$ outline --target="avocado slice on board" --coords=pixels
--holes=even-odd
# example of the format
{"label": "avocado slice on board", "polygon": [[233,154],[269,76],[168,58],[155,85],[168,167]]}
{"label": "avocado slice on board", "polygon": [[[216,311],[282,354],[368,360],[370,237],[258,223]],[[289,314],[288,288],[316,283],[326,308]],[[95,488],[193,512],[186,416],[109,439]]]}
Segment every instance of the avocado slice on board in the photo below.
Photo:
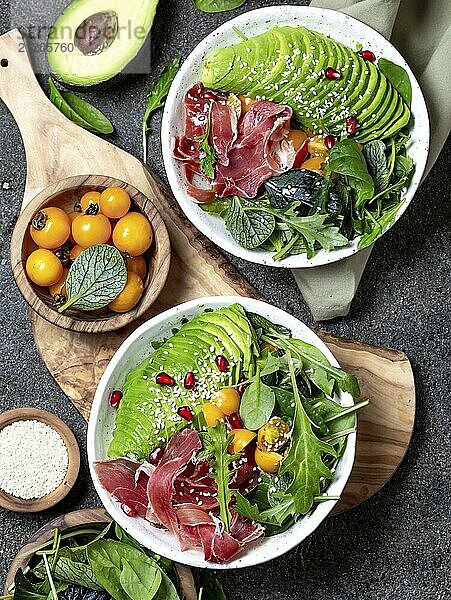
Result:
{"label": "avocado slice on board", "polygon": [[84,87],[100,84],[129,69],[131,64],[145,46],[155,16],[158,0],[75,0],[59,15],[50,31],[47,56],[50,68],[55,77],[65,84]]}

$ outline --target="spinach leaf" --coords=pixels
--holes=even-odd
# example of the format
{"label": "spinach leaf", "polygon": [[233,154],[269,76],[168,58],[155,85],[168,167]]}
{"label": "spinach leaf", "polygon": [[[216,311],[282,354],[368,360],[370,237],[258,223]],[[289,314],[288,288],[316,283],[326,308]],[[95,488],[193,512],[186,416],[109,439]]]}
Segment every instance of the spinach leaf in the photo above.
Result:
{"label": "spinach leaf", "polygon": [[228,437],[225,425],[217,421],[215,427],[208,427],[206,431],[201,433],[204,451],[212,458],[213,473],[209,475],[216,481],[217,487],[217,496],[220,509],[219,516],[224,525],[226,531],[230,531],[231,516],[229,505],[233,494],[229,488],[229,483],[232,477],[233,472],[230,468],[231,463],[239,456],[229,454],[228,449],[232,441],[232,437]]}
{"label": "spinach leaf", "polygon": [[387,164],[386,154],[385,156],[386,146],[382,140],[372,140],[364,145],[363,150],[369,172],[374,182],[376,193],[381,191],[387,187],[390,174]]}
{"label": "spinach leaf", "polygon": [[246,428],[252,430],[257,430],[265,424],[269,419],[274,409],[275,403],[275,395],[272,389],[261,381],[260,372],[260,368],[257,368],[257,373],[252,382],[245,390],[240,402],[240,415]]}
{"label": "spinach leaf", "polygon": [[258,209],[257,203],[234,196],[230,200],[229,210],[227,212],[225,222],[226,227],[238,244],[247,249],[255,249],[265,242],[270,236],[274,230],[275,226],[275,218],[273,215]]}
{"label": "spinach leaf", "polygon": [[80,254],[69,269],[66,285],[69,300],[57,311],[62,312],[71,306],[78,309],[88,311],[96,310],[107,306],[124,289],[127,278],[127,269],[123,256],[115,247],[105,244],[99,244],[88,248]]}
{"label": "spinach leaf", "polygon": [[329,158],[329,166],[331,171],[347,177],[348,184],[354,190],[356,197],[355,207],[358,211],[374,194],[374,184],[371,176],[368,172],[365,160],[356,142],[350,138],[337,142],[330,151]]}
{"label": "spinach leaf", "polygon": [[132,600],[141,600],[145,598],[149,600],[155,597],[161,584],[162,578],[161,571],[150,565],[145,561],[141,561],[134,559],[132,564],[126,558],[122,558],[121,564],[120,583],[123,589]]}
{"label": "spinach leaf", "polygon": [[214,13],[230,11],[243,5],[247,0],[193,0],[196,7],[203,12],[208,13]]}
{"label": "spinach leaf", "polygon": [[377,65],[379,69],[385,76],[397,91],[409,107],[411,106],[412,96],[412,88],[409,76],[406,70],[402,67],[385,58],[379,58]]}
{"label": "spinach leaf", "polygon": [[72,93],[67,91],[61,91],[57,89],[52,79],[50,77],[48,81],[50,88],[50,100],[66,117],[78,125],[86,129],[96,133],[109,134],[114,131],[114,127],[106,116],[99,110],[91,104]]}
{"label": "spinach leaf", "polygon": [[142,133],[143,155],[143,161],[146,162],[147,158],[147,138],[150,128],[148,123],[151,115],[154,112],[158,109],[163,107],[173,81],[180,67],[180,57],[176,57],[164,68],[156,82],[153,84],[152,91],[147,95],[146,108],[142,120]]}
{"label": "spinach leaf", "polygon": [[293,392],[283,388],[279,387],[272,387],[275,395],[276,402],[280,416],[292,418],[294,415],[294,397]]}
{"label": "spinach leaf", "polygon": [[203,570],[200,583],[201,586],[201,590],[199,594],[199,599],[204,600],[227,600],[227,599],[222,586],[218,579],[211,573]]}
{"label": "spinach leaf", "polygon": [[266,194],[273,208],[285,208],[293,202],[297,202],[307,207],[307,211],[314,207],[315,203],[315,199],[323,186],[327,184],[327,180],[319,174],[309,170],[303,169],[291,170],[276,176],[271,177],[264,185]]}
{"label": "spinach leaf", "polygon": [[230,202],[230,198],[218,198],[209,202],[200,203],[199,206],[203,211],[209,214],[224,217],[226,213],[229,208]]}

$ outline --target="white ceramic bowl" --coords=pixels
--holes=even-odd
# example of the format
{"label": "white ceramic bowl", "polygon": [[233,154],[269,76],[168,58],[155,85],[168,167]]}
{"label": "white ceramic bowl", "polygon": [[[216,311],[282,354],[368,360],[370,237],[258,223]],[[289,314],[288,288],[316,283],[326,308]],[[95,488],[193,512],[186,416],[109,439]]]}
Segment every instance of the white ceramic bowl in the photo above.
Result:
{"label": "white ceramic bowl", "polygon": [[[218,296],[189,301],[152,318],[141,326],[124,341],[111,360],[97,388],[89,421],[87,445],[90,470],[97,491],[107,511],[121,526],[141,544],[155,552],[180,563],[203,568],[226,569],[251,566],[276,558],[296,546],[315,530],[337,503],[331,500],[320,504],[285,532],[273,537],[263,538],[255,542],[228,564],[218,565],[205,561],[201,550],[195,549],[182,552],[175,537],[166,531],[154,527],[143,519],[127,517],[120,507],[120,503],[116,501],[103,489],[93,468],[94,461],[105,459],[112,436],[116,411],[108,405],[111,391],[121,388],[128,373],[150,354],[151,342],[169,336],[173,327],[179,327],[183,318],[191,318],[208,307],[214,309],[238,302],[247,310],[260,314],[275,322],[290,328],[294,335],[319,348],[334,366],[340,366],[324,343],[304,324],[284,311],[263,302],[244,297]],[[326,492],[332,496],[339,496],[344,488],[352,469],[355,453],[356,434],[350,434],[344,454]],[[353,405],[352,395],[342,392],[336,399],[341,405]]]}
{"label": "white ceramic bowl", "polygon": [[358,20],[337,11],[300,6],[286,5],[263,8],[245,13],[227,22],[207,36],[193,51],[184,62],[172,85],[166,102],[161,132],[164,163],[169,182],[175,197],[188,219],[203,233],[221,248],[248,261],[277,267],[300,268],[319,266],[345,258],[357,252],[358,238],[344,248],[331,251],[320,250],[311,260],[304,254],[288,257],[280,261],[273,261],[271,252],[260,250],[247,250],[236,243],[226,228],[222,219],[205,213],[187,194],[185,180],[180,161],[174,159],[172,153],[174,136],[183,134],[184,128],[184,118],[183,99],[186,92],[194,83],[200,80],[201,67],[204,57],[213,49],[234,44],[242,40],[233,27],[250,37],[261,33],[274,26],[289,25],[302,25],[327,35],[354,49],[359,41],[365,49],[370,49],[378,56],[382,56],[405,68],[409,75],[412,85],[412,113],[414,120],[407,149],[415,161],[416,169],[411,182],[405,194],[406,202],[400,207],[396,220],[404,213],[418,188],[426,163],[429,145],[429,121],[425,102],[420,88],[412,72],[402,56],[383,36]]}

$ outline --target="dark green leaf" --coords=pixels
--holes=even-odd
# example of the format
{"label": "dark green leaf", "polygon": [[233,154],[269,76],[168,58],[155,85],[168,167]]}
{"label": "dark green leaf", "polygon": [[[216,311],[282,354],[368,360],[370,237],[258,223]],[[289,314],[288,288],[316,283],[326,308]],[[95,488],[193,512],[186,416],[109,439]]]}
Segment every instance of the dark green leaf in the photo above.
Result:
{"label": "dark green leaf", "polygon": [[378,61],[377,66],[401,96],[408,106],[411,107],[412,95],[412,88],[409,76],[406,70],[402,67],[385,58],[380,58]]}
{"label": "dark green leaf", "polygon": [[387,227],[391,226],[394,221],[399,210],[404,201],[396,203],[392,208],[386,210],[377,220],[376,218],[376,223],[373,223],[372,228],[369,232],[363,235],[359,241],[358,245],[359,249],[367,247],[374,243],[376,239],[380,236]]}
{"label": "dark green leaf", "polygon": [[241,399],[240,410],[240,415],[246,428],[255,431],[264,425],[270,418],[275,406],[275,395],[273,390],[261,381],[260,375],[258,372],[253,381],[246,389]]}
{"label": "dark green leaf", "polygon": [[[134,559],[133,562],[129,562],[126,558],[122,558],[121,564],[120,583],[123,589],[132,600],[150,600],[155,597],[161,584],[162,578],[161,571],[155,568],[154,565],[143,559],[139,560]],[[145,557],[144,553],[142,556]]]}
{"label": "dark green leaf", "polygon": [[272,387],[275,394],[276,402],[278,409],[279,416],[292,418],[294,415],[294,396],[292,392],[283,388],[277,387]]}
{"label": "dark green leaf", "polygon": [[258,210],[258,206],[254,202],[233,196],[230,200],[230,205],[226,215],[225,225],[237,243],[247,249],[255,249],[265,242],[271,235],[275,227],[275,217],[262,210]]}
{"label": "dark green leaf", "polygon": [[26,579],[21,568],[19,568],[15,575],[14,586],[15,584],[14,593],[14,600],[47,600],[47,595],[39,591],[39,586],[31,583]]}
{"label": "dark green leaf", "polygon": [[217,578],[211,573],[207,571],[203,571],[201,577],[200,583],[202,592],[200,594],[201,600],[227,600],[226,596],[221,584]]}
{"label": "dark green leaf", "polygon": [[[97,581],[89,564],[82,562],[71,557],[71,553],[69,548],[61,548],[57,561],[54,567],[53,572],[55,578],[64,582],[76,584],[83,586],[87,588],[99,591],[103,589],[102,585]],[[34,572],[39,575],[45,577],[46,572],[43,563]]]}
{"label": "dark green leaf", "polygon": [[50,94],[50,100],[66,117],[78,125],[93,132],[105,134],[109,134],[114,131],[114,127],[106,116],[94,106],[72,93],[67,91],[59,91],[51,78],[49,78]]}
{"label": "dark green leaf", "polygon": [[329,161],[330,171],[346,176],[349,186],[355,191],[356,197],[355,207],[358,211],[374,194],[374,184],[371,176],[368,172],[365,160],[356,142],[351,139],[346,139],[336,143],[334,147],[330,150]]}
{"label": "dark green leaf", "polygon": [[386,148],[384,142],[381,140],[374,140],[365,144],[363,150],[369,172],[374,182],[376,193],[381,191],[387,187],[390,175],[390,173],[387,165],[387,161],[385,153]]}
{"label": "dark green leaf", "polygon": [[202,210],[207,213],[210,214],[223,217],[224,218],[227,211],[230,205],[230,198],[218,198],[210,202],[200,203],[199,205]]}
{"label": "dark green leaf", "polygon": [[203,12],[208,13],[216,13],[221,12],[230,11],[243,5],[247,0],[193,0],[196,7]]}
{"label": "dark green leaf", "polygon": [[123,256],[115,247],[105,244],[100,244],[88,248],[82,252],[69,269],[66,285],[69,300],[59,309],[59,313],[71,307],[87,311],[97,310],[106,306],[124,289],[127,278],[127,269]]}
{"label": "dark green leaf", "polygon": [[308,210],[303,214],[307,214],[310,209],[314,207],[316,198],[322,187],[327,184],[327,180],[319,174],[309,170],[302,169],[288,171],[280,175],[271,177],[264,185],[266,193],[272,207],[277,208],[285,208],[293,202],[298,202]]}

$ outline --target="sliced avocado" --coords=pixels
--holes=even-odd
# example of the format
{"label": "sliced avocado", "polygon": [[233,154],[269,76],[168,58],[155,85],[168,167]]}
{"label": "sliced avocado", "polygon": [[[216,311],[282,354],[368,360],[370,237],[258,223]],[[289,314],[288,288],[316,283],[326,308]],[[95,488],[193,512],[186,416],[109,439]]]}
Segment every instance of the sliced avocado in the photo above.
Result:
{"label": "sliced avocado", "polygon": [[64,10],[54,23],[49,34],[47,55],[50,68],[55,77],[68,85],[85,86],[92,86],[106,81],[123,72],[137,56],[147,40],[155,16],[158,0],[129,0],[125,2],[118,0],[74,0]]}

